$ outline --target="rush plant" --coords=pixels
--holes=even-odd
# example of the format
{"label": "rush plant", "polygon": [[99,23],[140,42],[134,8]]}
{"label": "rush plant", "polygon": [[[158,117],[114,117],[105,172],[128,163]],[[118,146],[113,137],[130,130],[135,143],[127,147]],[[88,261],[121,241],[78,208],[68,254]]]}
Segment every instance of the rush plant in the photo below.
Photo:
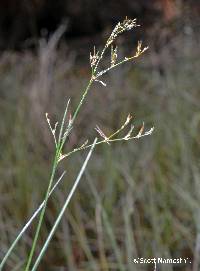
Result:
{"label": "rush plant", "polygon": [[[1,271],[6,261],[23,234],[39,213],[39,218],[30,252],[26,261],[24,270],[27,271],[32,270],[32,271],[36,270],[49,244],[51,239],[55,232],[58,225],[75,191],[84,172],[90,157],[93,151],[96,146],[104,143],[109,144],[120,141],[128,141],[133,139],[137,139],[152,134],[153,130],[153,127],[145,132],[144,127],[144,122],[138,132],[134,133],[134,126],[132,123],[132,117],[130,113],[124,122],[116,131],[109,135],[106,135],[97,125],[96,127],[97,137],[90,143],[88,140],[84,143],[65,154],[64,146],[76,122],[76,120],[83,104],[86,102],[86,98],[89,91],[94,83],[99,83],[106,87],[106,84],[102,77],[111,70],[127,62],[131,62],[142,55],[149,47],[142,48],[142,42],[139,41],[136,50],[135,54],[121,59],[118,58],[118,48],[114,44],[116,39],[119,35],[136,27],[138,27],[136,19],[130,19],[126,18],[123,22],[119,22],[115,27],[106,42],[104,47],[101,51],[97,51],[95,47],[93,52],[90,55],[91,76],[86,87],[83,92],[79,102],[73,114],[69,114],[69,110],[70,100],[68,100],[61,123],[56,122],[53,126],[46,112],[46,119],[53,137],[55,148],[55,152],[53,160],[52,167],[47,189],[44,198],[44,200],[32,216],[27,222],[14,241],[1,262],[0,267]],[[33,262],[33,258],[47,207],[48,200],[50,196],[65,174],[64,172],[55,184],[55,176],[60,162],[74,153],[85,149],[89,149],[89,152],[73,185],[61,209],[59,214],[54,223],[42,248],[34,263]],[[100,65],[109,49],[110,53],[110,63],[107,68],[101,69]],[[124,129],[129,126],[128,130]]]}

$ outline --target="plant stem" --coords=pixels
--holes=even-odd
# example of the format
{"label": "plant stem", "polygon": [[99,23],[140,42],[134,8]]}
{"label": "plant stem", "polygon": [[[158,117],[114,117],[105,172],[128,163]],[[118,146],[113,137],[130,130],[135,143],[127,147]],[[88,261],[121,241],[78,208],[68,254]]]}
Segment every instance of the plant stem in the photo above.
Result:
{"label": "plant stem", "polygon": [[[51,189],[53,182],[56,170],[62,150],[66,140],[67,135],[62,139],[61,140],[61,135],[62,131],[61,131],[59,136],[59,140],[58,145],[56,149],[56,152],[52,168],[52,171],[48,187],[46,192],[43,209],[42,210],[40,214],[39,220],[34,238],[32,245],[32,246],[28,259],[26,266],[25,271],[29,271],[31,263],[36,246],[42,224],[44,217],[45,212],[46,210],[49,193]],[[75,120],[86,97],[89,90],[93,82],[93,74],[87,86],[84,91],[80,101],[76,109],[69,127],[66,129],[69,129],[69,131]],[[63,121],[61,128],[62,130],[64,123],[64,122]],[[65,118],[65,113],[64,116]]]}
{"label": "plant stem", "polygon": [[33,256],[36,246],[36,245],[39,235],[43,220],[45,211],[46,209],[48,199],[49,195],[49,193],[51,189],[55,174],[58,162],[59,156],[59,148],[57,148],[53,164],[52,169],[52,171],[48,187],[46,192],[43,209],[42,210],[40,214],[39,220],[36,231],[32,245],[32,246],[28,259],[25,269],[25,271],[29,271],[30,266]]}
{"label": "plant stem", "polygon": [[77,116],[84,101],[93,82],[94,81],[93,77],[93,73],[91,77],[91,78],[84,92],[83,93],[83,94],[79,103],[73,115],[72,120],[72,125],[75,120]]}
{"label": "plant stem", "polygon": [[49,243],[52,238],[61,219],[72,197],[78,185],[85,170],[91,155],[93,151],[97,141],[97,139],[96,137],[85,160],[78,175],[68,196],[53,226],[43,246],[31,271],[35,271],[39,264],[47,248]]}

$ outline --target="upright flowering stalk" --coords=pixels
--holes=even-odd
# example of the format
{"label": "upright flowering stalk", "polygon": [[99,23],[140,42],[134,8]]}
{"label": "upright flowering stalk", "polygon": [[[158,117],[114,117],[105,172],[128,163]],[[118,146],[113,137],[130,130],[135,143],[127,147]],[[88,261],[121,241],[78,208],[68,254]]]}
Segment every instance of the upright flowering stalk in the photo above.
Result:
{"label": "upright flowering stalk", "polygon": [[[53,126],[47,113],[46,115],[46,119],[55,143],[55,153],[52,165],[52,168],[48,185],[43,202],[26,224],[13,243],[0,264],[0,269],[1,271],[7,259],[13,250],[20,238],[36,216],[40,212],[39,220],[37,226],[31,249],[26,264],[25,271],[36,270],[53,235],[77,187],[81,177],[85,169],[92,152],[96,145],[99,145],[104,143],[109,144],[119,141],[125,141],[133,139],[137,139],[151,134],[153,131],[153,127],[146,131],[144,131],[144,123],[139,130],[133,135],[134,125],[131,123],[132,117],[129,113],[123,124],[116,131],[109,135],[106,135],[97,125],[95,129],[100,139],[96,138],[91,144],[88,140],[84,143],[67,153],[64,152],[64,146],[75,123],[77,117],[89,91],[94,82],[97,82],[106,87],[106,83],[100,78],[111,70],[129,61],[132,61],[142,55],[149,47],[142,48],[142,43],[140,40],[138,43],[135,54],[119,60],[118,57],[118,48],[114,46],[114,42],[119,35],[127,31],[129,31],[138,26],[136,20],[137,19],[130,19],[126,18],[123,22],[119,22],[115,27],[107,40],[103,49],[99,51],[94,47],[93,53],[90,53],[91,76],[86,87],[83,92],[79,102],[73,114],[67,120],[68,110],[70,102],[69,99],[60,125],[57,121]],[[53,192],[55,185],[53,186],[55,179],[55,175],[60,161],[76,152],[83,150],[89,148],[91,148],[69,194],[43,246],[32,268],[31,267],[33,257],[46,210],[49,196]],[[110,63],[108,67],[102,70],[99,70],[100,64],[103,59],[106,51],[110,49]],[[122,135],[120,135],[129,124],[130,126],[129,131]]]}

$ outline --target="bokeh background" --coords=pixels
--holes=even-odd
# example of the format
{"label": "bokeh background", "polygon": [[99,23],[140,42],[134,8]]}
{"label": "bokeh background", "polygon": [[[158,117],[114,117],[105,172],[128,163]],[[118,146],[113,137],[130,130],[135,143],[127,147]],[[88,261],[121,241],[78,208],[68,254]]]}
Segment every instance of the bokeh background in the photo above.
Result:
{"label": "bokeh background", "polygon": [[[199,44],[200,14],[200,2],[196,0],[117,0],[72,0],[31,0],[27,1],[15,0],[1,0],[0,5],[0,256],[3,257],[19,230],[42,200],[47,186],[53,153],[53,143],[45,119],[45,112],[49,113],[53,122],[60,119],[67,100],[71,97],[71,111],[73,111],[90,76],[89,53],[95,46],[102,48],[114,25],[126,17],[137,18],[141,27],[126,35],[120,36],[117,41],[121,57],[132,54],[135,50],[138,40],[142,40],[151,48],[135,62],[119,68],[105,77],[107,87],[96,84],[91,90],[65,149],[70,150],[87,139],[92,140],[96,134],[94,127],[98,124],[107,134],[119,127],[129,113],[133,113],[135,126],[139,128],[144,120],[147,129],[155,125],[154,135],[135,141],[97,147],[78,189],[38,270],[62,271],[113,270],[149,271],[154,269],[152,264],[137,265],[132,262],[138,257],[149,258],[156,257],[188,259],[186,264],[172,265],[160,264],[158,271],[198,271],[200,256],[200,117],[200,48]],[[67,173],[63,181],[50,200],[37,250],[38,252],[78,172],[86,152],[76,154],[61,163],[59,175],[66,168]],[[36,224],[33,224],[8,260],[5,270],[22,270],[30,248]]]}

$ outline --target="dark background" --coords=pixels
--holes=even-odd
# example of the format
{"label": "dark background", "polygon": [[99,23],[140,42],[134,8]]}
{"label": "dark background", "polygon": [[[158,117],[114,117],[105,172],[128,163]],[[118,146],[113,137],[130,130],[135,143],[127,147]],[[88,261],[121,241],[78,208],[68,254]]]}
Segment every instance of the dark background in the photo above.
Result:
{"label": "dark background", "polygon": [[98,0],[94,1],[86,0],[60,0],[56,1],[38,0],[27,1],[13,0],[2,0],[0,4],[0,48],[4,49],[11,48],[21,48],[27,40],[38,38],[45,32],[51,33],[56,30],[61,23],[67,22],[68,26],[65,34],[66,40],[76,37],[89,37],[101,33],[127,16],[131,18],[138,18],[144,26],[147,32],[159,23],[161,25],[166,24],[172,27],[172,30],[180,31],[185,23],[185,16],[196,24],[195,17],[198,18],[200,12],[199,1],[191,0],[183,0],[175,1],[171,0],[131,1],[127,0],[109,1]]}

